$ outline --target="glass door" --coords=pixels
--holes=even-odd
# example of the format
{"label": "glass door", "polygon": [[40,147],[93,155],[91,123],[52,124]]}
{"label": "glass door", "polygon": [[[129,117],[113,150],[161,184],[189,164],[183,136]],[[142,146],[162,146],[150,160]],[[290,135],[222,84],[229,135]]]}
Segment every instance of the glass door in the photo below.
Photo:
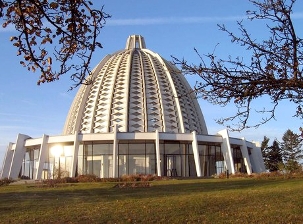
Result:
{"label": "glass door", "polygon": [[166,155],[166,176],[181,176],[181,155]]}

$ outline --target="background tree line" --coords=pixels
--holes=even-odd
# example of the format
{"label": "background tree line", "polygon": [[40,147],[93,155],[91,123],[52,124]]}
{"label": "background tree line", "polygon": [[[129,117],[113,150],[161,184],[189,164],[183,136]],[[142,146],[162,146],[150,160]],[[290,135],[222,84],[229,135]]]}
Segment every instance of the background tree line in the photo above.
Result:
{"label": "background tree line", "polygon": [[292,172],[302,171],[302,166],[300,163],[303,157],[302,150],[302,140],[301,136],[288,129],[284,134],[280,143],[276,138],[272,143],[272,145],[269,144],[270,139],[265,136],[261,144],[261,149],[264,160],[265,166],[270,172],[276,171],[280,171],[294,173]]}

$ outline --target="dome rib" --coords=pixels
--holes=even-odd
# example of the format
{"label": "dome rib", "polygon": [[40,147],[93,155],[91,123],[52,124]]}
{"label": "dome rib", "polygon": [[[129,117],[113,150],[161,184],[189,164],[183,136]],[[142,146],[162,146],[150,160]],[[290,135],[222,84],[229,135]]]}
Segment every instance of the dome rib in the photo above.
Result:
{"label": "dome rib", "polygon": [[199,134],[207,134],[206,125],[199,105],[188,83],[179,70],[172,64],[164,59],[158,54],[151,51],[145,48],[145,42],[143,37],[139,35],[133,35],[128,38],[125,50],[121,50],[104,58],[93,71],[91,76],[94,81],[90,86],[81,86],[70,109],[65,125],[63,134],[72,134],[76,132],[89,133],[105,133],[112,132],[117,125],[119,132],[151,132],[186,133],[195,131]]}
{"label": "dome rib", "polygon": [[[148,120],[153,122],[154,126],[152,129],[152,127],[147,131],[151,131],[151,132],[156,130],[160,131],[165,132],[166,128],[165,122],[164,120],[164,116],[161,116],[161,114],[164,114],[163,105],[163,103],[161,95],[160,85],[157,72],[155,68],[152,56],[149,54],[145,53],[149,68],[149,76],[153,77],[154,79],[155,84],[145,88],[149,90],[149,98],[151,102],[151,107],[148,106],[150,105],[147,105]],[[158,108],[159,111],[151,110],[151,108],[152,107]],[[151,98],[153,97],[154,99]],[[155,126],[157,125],[158,127]]]}

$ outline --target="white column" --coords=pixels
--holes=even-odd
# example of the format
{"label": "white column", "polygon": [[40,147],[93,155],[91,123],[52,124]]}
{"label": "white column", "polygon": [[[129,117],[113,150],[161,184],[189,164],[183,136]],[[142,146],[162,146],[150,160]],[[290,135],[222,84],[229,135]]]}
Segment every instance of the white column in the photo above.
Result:
{"label": "white column", "polygon": [[72,158],[72,162],[69,176],[71,177],[75,177],[76,175],[77,162],[78,160],[79,144],[78,133],[76,132],[75,131],[74,138],[73,153]]}
{"label": "white column", "polygon": [[47,158],[48,152],[48,143],[47,145],[49,135],[43,135],[41,141],[42,139],[39,152],[39,157],[37,170],[36,175],[34,178],[36,180],[37,180],[41,179],[44,166],[44,164]]}
{"label": "white column", "polygon": [[247,147],[245,138],[242,138],[242,145],[240,147],[243,159],[244,159],[244,163],[246,167],[247,173],[248,174],[250,175],[252,173],[251,164],[249,156],[248,149]]}
{"label": "white column", "polygon": [[13,148],[12,150],[13,143],[10,142],[7,148],[7,149],[4,159],[2,169],[2,173],[0,177],[0,179],[4,178],[8,178],[11,165],[14,152]]}
{"label": "white column", "polygon": [[261,172],[265,172],[266,170],[264,163],[264,162],[260,146],[259,144],[255,143],[253,148],[251,152],[251,156],[252,156],[254,166],[253,167],[254,172],[260,173]]}
{"label": "white column", "polygon": [[118,177],[118,171],[117,166],[118,166],[117,162],[118,148],[117,130],[117,125],[115,125],[114,128],[114,134],[113,149],[113,174],[112,174],[114,178],[117,177]]}
{"label": "white column", "polygon": [[194,157],[196,169],[197,177],[201,177],[201,173],[200,158],[198,149],[198,145],[197,140],[196,131],[193,131],[192,134],[193,138],[192,142],[192,146]]}
{"label": "white column", "polygon": [[156,137],[155,142],[156,156],[157,172],[157,176],[161,176],[161,161],[160,152],[159,137],[159,132],[160,131],[156,130]]}
{"label": "white column", "polygon": [[78,134],[76,131],[74,135],[73,153],[72,158],[72,162],[70,172],[70,177],[75,177],[76,173],[77,162],[78,158],[79,146]]}
{"label": "white column", "polygon": [[24,144],[26,139],[30,138],[29,136],[21,134],[18,134],[15,146],[14,154],[13,156],[9,174],[8,178],[17,179],[20,171],[25,154],[25,148]]}
{"label": "white column", "polygon": [[217,133],[222,136],[223,140],[221,144],[221,149],[225,160],[226,166],[226,168],[229,172],[230,173],[234,174],[235,172],[234,163],[233,159],[232,150],[230,145],[229,136],[227,129],[222,130]]}

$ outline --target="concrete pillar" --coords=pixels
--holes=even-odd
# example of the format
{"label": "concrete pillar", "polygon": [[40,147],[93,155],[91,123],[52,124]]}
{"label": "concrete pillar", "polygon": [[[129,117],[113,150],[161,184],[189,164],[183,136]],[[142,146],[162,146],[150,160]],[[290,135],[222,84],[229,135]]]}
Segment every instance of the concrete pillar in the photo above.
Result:
{"label": "concrete pillar", "polygon": [[161,161],[160,152],[159,137],[159,133],[157,129],[156,131],[155,147],[156,151],[156,158],[157,172],[157,176],[161,176]]}
{"label": "concrete pillar", "polygon": [[72,161],[70,173],[70,177],[75,177],[76,173],[76,170],[78,158],[79,146],[78,133],[76,132],[75,131],[74,138],[73,150]]}
{"label": "concrete pillar", "polygon": [[8,178],[9,176],[10,169],[11,165],[14,152],[13,148],[12,150],[13,143],[9,143],[4,159],[2,169],[2,173],[0,177],[0,179],[4,178]]}
{"label": "concrete pillar", "polygon": [[24,144],[26,139],[30,138],[29,136],[21,134],[18,134],[15,146],[14,154],[13,156],[9,174],[8,178],[17,179],[21,168],[23,159],[24,159],[25,153],[26,152]]}
{"label": "concrete pillar", "polygon": [[244,163],[246,167],[247,173],[247,174],[251,175],[249,174],[252,174],[252,169],[249,155],[248,150],[246,143],[246,142],[245,138],[242,138],[242,145],[240,147],[243,159],[244,159]]}
{"label": "concrete pillar", "polygon": [[117,125],[115,125],[114,128],[114,133],[113,150],[113,171],[112,169],[113,173],[112,174],[114,178],[118,177],[118,163],[117,159],[118,151],[118,147],[117,130]]}
{"label": "concrete pillar", "polygon": [[251,155],[253,162],[254,166],[252,167],[254,171],[254,172],[258,173],[265,172],[266,170],[262,154],[261,149],[259,144],[255,143],[253,149],[251,151]]}
{"label": "concrete pillar", "polygon": [[235,172],[233,157],[233,154],[229,139],[229,135],[227,129],[225,129],[223,130],[218,132],[218,134],[222,136],[223,140],[221,145],[221,149],[223,154],[226,165],[226,168],[229,172],[230,173],[234,174]]}
{"label": "concrete pillar", "polygon": [[193,138],[192,142],[192,146],[194,157],[195,164],[196,168],[197,177],[201,177],[202,176],[201,173],[200,158],[198,149],[198,145],[197,140],[196,131],[193,131],[192,134]]}
{"label": "concrete pillar", "polygon": [[43,170],[44,169],[44,165],[47,158],[49,152],[48,151],[48,143],[47,145],[49,135],[43,135],[41,141],[42,139],[39,152],[39,158],[37,170],[36,174],[34,178],[36,180],[37,180],[41,179]]}

